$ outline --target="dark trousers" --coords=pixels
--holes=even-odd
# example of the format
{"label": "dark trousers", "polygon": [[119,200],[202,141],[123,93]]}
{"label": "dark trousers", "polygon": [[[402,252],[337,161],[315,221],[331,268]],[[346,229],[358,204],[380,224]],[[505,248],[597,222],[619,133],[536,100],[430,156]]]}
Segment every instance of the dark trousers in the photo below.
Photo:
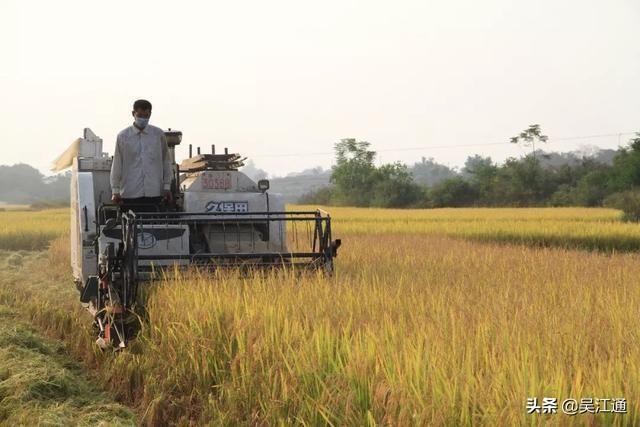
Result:
{"label": "dark trousers", "polygon": [[135,212],[157,212],[163,210],[161,205],[163,200],[162,195],[157,197],[150,197],[128,198],[123,198],[121,208],[123,211],[127,211],[131,210]]}

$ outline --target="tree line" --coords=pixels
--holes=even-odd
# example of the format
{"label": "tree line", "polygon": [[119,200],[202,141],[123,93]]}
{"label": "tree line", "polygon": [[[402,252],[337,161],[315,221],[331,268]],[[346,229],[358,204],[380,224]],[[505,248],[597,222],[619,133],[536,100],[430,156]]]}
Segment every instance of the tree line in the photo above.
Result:
{"label": "tree line", "polygon": [[[640,132],[623,148],[579,155],[575,153],[548,153],[534,149],[522,158],[510,158],[500,165],[490,158],[477,155],[468,157],[463,168],[457,171],[424,158],[411,168],[399,162],[375,166],[376,152],[371,149],[370,142],[344,139],[335,145],[336,162],[332,169],[331,185],[301,197],[301,203],[368,207],[423,208],[457,207],[593,206],[609,206],[624,209],[628,217],[638,216],[632,207],[640,204],[636,191],[640,183]],[[530,145],[546,142],[546,136],[542,135],[538,125],[533,125],[509,142]],[[428,177],[431,182],[425,182],[425,175],[428,170]]]}
{"label": "tree line", "polygon": [[48,203],[69,203],[70,185],[71,172],[47,177],[42,174],[38,169],[26,164],[16,164],[11,166],[4,165],[0,165],[0,201],[8,203],[21,204]]}

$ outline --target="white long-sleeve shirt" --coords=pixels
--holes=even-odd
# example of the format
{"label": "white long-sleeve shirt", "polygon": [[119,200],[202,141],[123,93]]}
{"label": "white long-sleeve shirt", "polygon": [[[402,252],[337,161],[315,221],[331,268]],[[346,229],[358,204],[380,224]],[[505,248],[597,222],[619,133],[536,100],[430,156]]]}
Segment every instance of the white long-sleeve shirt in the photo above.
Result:
{"label": "white long-sleeve shirt", "polygon": [[124,198],[153,197],[161,196],[164,190],[169,190],[171,183],[171,168],[169,152],[164,132],[160,128],[150,125],[141,130],[132,125],[121,131],[118,135],[111,169],[110,180],[113,193],[118,193]]}

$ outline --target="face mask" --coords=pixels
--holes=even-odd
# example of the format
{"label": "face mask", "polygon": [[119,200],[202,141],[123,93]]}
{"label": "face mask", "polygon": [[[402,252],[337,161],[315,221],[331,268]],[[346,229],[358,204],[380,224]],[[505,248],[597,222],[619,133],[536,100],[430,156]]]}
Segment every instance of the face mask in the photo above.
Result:
{"label": "face mask", "polygon": [[146,127],[149,121],[149,118],[145,118],[137,117],[135,119],[135,123],[137,127],[142,128]]}

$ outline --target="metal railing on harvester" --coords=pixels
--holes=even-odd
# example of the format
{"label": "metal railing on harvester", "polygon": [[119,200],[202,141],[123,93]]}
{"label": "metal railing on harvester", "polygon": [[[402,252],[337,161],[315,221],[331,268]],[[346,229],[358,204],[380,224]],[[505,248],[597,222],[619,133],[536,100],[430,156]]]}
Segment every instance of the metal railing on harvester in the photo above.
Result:
{"label": "metal railing on harvester", "polygon": [[[123,241],[125,245],[124,257],[135,263],[142,261],[188,260],[189,264],[210,265],[216,267],[234,267],[247,264],[250,260],[252,266],[272,266],[280,264],[320,268],[330,268],[340,243],[332,241],[331,218],[324,210],[315,211],[259,212],[210,212],[206,213],[178,212],[137,212],[129,211],[122,214]],[[145,227],[152,226],[156,229],[173,225],[188,225],[192,227],[205,226],[218,228],[217,237],[224,243],[237,241],[237,251],[212,251],[184,254],[168,253],[149,255],[140,255],[138,249],[138,233],[144,232]],[[259,247],[256,233],[244,231],[248,228],[260,227],[268,233],[272,223],[276,224],[279,244],[273,244],[269,235]],[[244,235],[250,239],[240,239]]]}

